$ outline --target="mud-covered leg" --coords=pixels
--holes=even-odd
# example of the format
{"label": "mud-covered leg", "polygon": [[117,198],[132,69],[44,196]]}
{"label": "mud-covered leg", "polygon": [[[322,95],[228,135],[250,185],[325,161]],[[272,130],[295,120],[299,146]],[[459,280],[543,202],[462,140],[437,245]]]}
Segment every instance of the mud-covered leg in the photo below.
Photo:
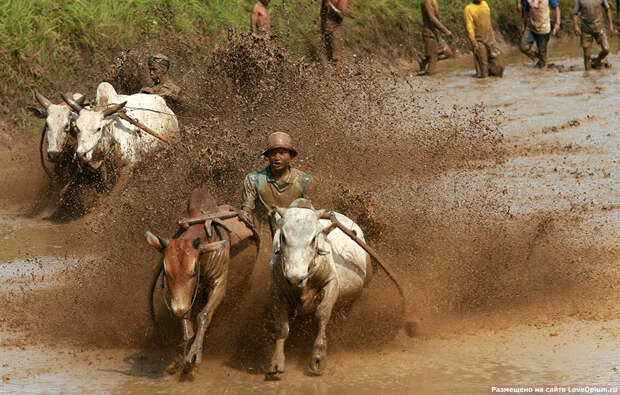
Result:
{"label": "mud-covered leg", "polygon": [[587,47],[585,47],[583,48],[584,58],[584,66],[586,71],[592,70],[591,69],[591,48]]}
{"label": "mud-covered leg", "polygon": [[202,353],[204,338],[207,329],[210,324],[214,314],[217,308],[222,301],[226,293],[227,279],[227,274],[225,274],[215,281],[213,287],[209,293],[207,303],[204,309],[199,314],[197,318],[198,324],[196,334],[190,347],[185,356],[185,360],[186,364],[191,364],[195,362],[198,366],[202,361]]}
{"label": "mud-covered leg", "polygon": [[186,344],[194,337],[194,333],[193,326],[190,319],[188,318],[183,318],[182,322],[183,336],[184,341]]}
{"label": "mud-covered leg", "polygon": [[[183,340],[184,350],[187,349],[187,346],[190,340],[193,338],[194,334],[193,326],[189,318],[183,318],[182,320]],[[182,368],[184,364],[184,360],[183,355],[178,355],[165,369],[169,374],[173,375]]]}
{"label": "mud-covered leg", "polygon": [[329,319],[330,319],[333,308],[338,296],[338,286],[337,281],[333,280],[328,282],[321,292],[322,299],[315,312],[315,316],[318,321],[318,333],[314,345],[310,365],[310,372],[316,375],[320,375],[324,369],[325,365],[324,359],[326,355],[327,344],[326,329]]}
{"label": "mud-covered leg", "polygon": [[279,297],[276,297],[276,307],[275,311],[276,319],[276,336],[275,349],[271,361],[268,374],[284,373],[285,369],[285,361],[284,346],[287,338],[288,338],[290,329],[289,322],[289,308],[287,303]]}

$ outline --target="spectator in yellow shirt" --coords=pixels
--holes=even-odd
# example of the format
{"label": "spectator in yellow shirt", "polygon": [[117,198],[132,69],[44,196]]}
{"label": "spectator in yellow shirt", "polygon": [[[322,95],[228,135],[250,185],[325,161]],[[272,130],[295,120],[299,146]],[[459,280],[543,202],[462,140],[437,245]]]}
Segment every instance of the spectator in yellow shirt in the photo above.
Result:
{"label": "spectator in yellow shirt", "polygon": [[495,40],[494,33],[491,22],[490,9],[486,1],[478,0],[472,0],[472,3],[466,6],[465,11],[465,19],[467,32],[472,45],[477,76],[485,79],[488,75],[502,77],[505,69],[505,63],[503,57]]}

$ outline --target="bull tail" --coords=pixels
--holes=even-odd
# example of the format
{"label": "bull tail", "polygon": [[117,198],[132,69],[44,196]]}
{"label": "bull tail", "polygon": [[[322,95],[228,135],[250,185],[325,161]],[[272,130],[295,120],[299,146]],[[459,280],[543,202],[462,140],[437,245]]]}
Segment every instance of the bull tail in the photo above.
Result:
{"label": "bull tail", "polygon": [[330,213],[328,218],[342,231],[353,240],[369,254],[379,265],[392,281],[395,285],[401,298],[402,308],[401,312],[405,321],[404,325],[407,333],[410,337],[415,335],[417,325],[416,322],[411,319],[411,312],[409,304],[402,287],[389,265],[383,260],[375,250],[362,240],[353,232],[336,219],[335,213]]}
{"label": "bull tail", "polygon": [[163,271],[163,258],[155,268],[151,282],[149,296],[150,296],[149,300],[150,314],[152,322],[155,328],[158,328],[158,324],[155,316],[154,299],[155,288],[157,284],[158,280],[160,276]]}

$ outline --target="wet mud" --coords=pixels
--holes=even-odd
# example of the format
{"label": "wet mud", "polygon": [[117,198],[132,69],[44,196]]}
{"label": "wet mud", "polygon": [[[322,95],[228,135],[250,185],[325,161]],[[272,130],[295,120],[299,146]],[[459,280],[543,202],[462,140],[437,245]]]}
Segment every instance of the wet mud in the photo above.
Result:
{"label": "wet mud", "polygon": [[[74,191],[81,204],[79,213],[68,208],[63,221],[32,220],[32,201],[47,196],[46,181],[29,161],[29,150],[9,151],[2,171],[11,177],[10,188],[1,192],[0,239],[4,290],[0,296],[3,328],[0,349],[8,362],[2,368],[5,388],[9,390],[53,388],[79,392],[91,387],[106,393],[172,392],[182,388],[237,392],[367,393],[484,393],[493,384],[619,384],[619,253],[618,134],[614,104],[619,85],[616,68],[589,73],[542,71],[518,65],[508,67],[505,79],[476,80],[448,63],[439,77],[419,78],[361,60],[336,68],[293,61],[277,44],[231,34],[229,44],[215,50],[213,58],[187,60],[202,63],[184,78],[188,100],[178,111],[183,130],[177,141],[134,168],[127,188],[104,193],[80,187]],[[148,318],[148,282],[159,255],[142,239],[144,230],[172,237],[192,187],[208,186],[219,203],[240,205],[242,176],[266,164],[259,155],[267,133],[286,130],[293,136],[300,154],[294,165],[314,175],[321,183],[314,206],[338,210],[354,219],[364,230],[370,243],[391,262],[406,288],[420,326],[419,337],[407,339],[400,330],[398,294],[379,270],[352,309],[340,312],[329,328],[328,373],[319,379],[304,376],[315,329],[311,320],[297,320],[287,348],[288,370],[279,382],[264,382],[263,372],[273,345],[268,293],[267,247],[254,266],[251,258],[232,262],[249,275],[232,288],[218,312],[205,342],[205,360],[192,383],[178,383],[176,378],[166,378],[164,367],[175,354],[181,331],[157,300],[163,332],[155,332]],[[137,72],[142,53],[123,53],[104,78],[130,91],[144,77]],[[54,365],[53,360],[75,361],[78,372],[66,372]],[[32,174],[31,182],[22,182],[21,173]],[[563,62],[578,65],[581,60],[569,57]]]}

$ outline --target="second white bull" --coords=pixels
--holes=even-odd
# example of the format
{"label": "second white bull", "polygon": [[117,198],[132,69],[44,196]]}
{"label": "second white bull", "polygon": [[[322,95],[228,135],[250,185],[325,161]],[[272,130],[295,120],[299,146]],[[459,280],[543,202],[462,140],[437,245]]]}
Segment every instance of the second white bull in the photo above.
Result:
{"label": "second white bull", "polygon": [[98,168],[106,157],[118,146],[118,154],[119,166],[130,166],[144,159],[145,155],[162,144],[157,138],[139,130],[139,128],[120,118],[118,112],[123,109],[130,118],[137,120],[162,136],[167,137],[177,133],[179,129],[176,115],[172,111],[166,104],[165,100],[159,96],[149,94],[119,95],[109,83],[105,82],[98,85],[96,97],[96,107],[91,110],[85,109],[71,99],[65,100],[79,114],[76,124],[78,133],[76,154],[81,161],[94,168]]}

